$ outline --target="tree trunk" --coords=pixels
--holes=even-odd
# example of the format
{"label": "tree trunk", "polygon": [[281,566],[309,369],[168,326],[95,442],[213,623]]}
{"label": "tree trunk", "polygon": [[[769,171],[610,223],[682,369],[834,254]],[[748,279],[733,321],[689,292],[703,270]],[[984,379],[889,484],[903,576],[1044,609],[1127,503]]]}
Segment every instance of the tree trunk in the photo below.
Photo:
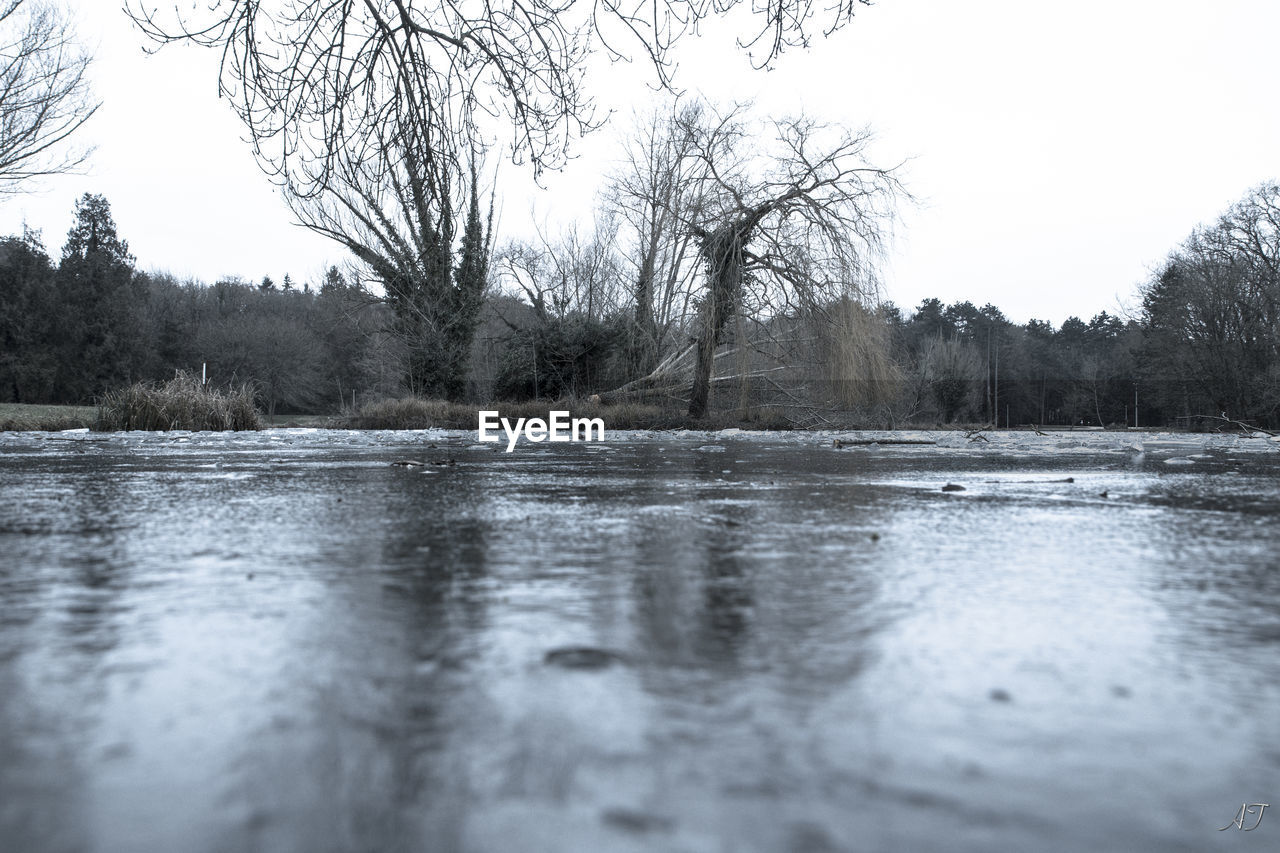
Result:
{"label": "tree trunk", "polygon": [[637,283],[634,319],[636,332],[635,366],[638,372],[652,371],[657,353],[657,339],[653,308],[655,264],[654,255],[655,246],[651,248],[642,261]]}
{"label": "tree trunk", "polygon": [[713,330],[716,324],[716,298],[709,292],[701,312],[700,332],[696,346],[696,361],[688,411],[688,415],[693,418],[701,418],[705,416],[708,407],[711,375],[714,361],[714,354],[718,337]]}
{"label": "tree trunk", "polygon": [[692,418],[703,418],[707,412],[715,351],[721,340],[723,331],[734,308],[741,285],[743,237],[737,222],[719,229],[707,237],[702,250],[709,267],[709,288],[702,307],[693,384],[691,388],[688,415]]}

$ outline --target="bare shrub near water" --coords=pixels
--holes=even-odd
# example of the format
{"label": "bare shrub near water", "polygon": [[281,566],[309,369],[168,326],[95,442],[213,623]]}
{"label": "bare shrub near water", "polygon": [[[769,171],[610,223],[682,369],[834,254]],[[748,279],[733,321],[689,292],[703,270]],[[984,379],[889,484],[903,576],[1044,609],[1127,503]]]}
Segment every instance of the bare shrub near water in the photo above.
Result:
{"label": "bare shrub near water", "polygon": [[437,427],[455,429],[474,428],[477,420],[475,407],[461,405],[439,400],[428,400],[412,397],[386,399],[362,405],[357,411],[346,419],[345,427],[352,429],[373,430],[407,430]]}
{"label": "bare shrub near water", "polygon": [[189,374],[180,374],[161,386],[139,383],[105,394],[100,403],[95,428],[102,431],[142,430],[147,431],[183,430],[200,431],[231,431],[256,430],[262,428],[250,386],[222,390],[209,388]]}
{"label": "bare shrub near water", "polygon": [[852,410],[867,409],[890,402],[901,383],[901,373],[893,359],[888,327],[859,302],[844,296],[825,308],[825,323],[816,323],[822,361],[834,400],[841,407]]}

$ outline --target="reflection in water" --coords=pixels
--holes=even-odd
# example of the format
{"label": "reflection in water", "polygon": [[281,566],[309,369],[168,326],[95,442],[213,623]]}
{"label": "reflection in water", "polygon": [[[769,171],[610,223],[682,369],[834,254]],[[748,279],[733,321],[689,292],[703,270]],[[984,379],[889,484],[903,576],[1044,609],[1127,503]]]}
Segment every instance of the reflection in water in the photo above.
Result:
{"label": "reflection in water", "polygon": [[[998,449],[832,451],[800,436],[766,439],[653,436],[605,445],[526,448],[512,456],[468,449],[468,435],[434,450],[415,437],[278,432],[247,436],[120,436],[65,443],[27,437],[0,437],[0,809],[0,847],[33,851],[961,850],[1204,849],[1241,800],[1265,799],[1280,774],[1280,751],[1268,744],[1280,690],[1280,584],[1274,571],[1280,464],[1273,456],[1211,457],[1171,474],[1152,441],[1146,454],[1005,455]],[[456,466],[392,467],[391,460],[455,456]],[[965,493],[942,494],[944,482],[965,482]]]}
{"label": "reflection in water", "polygon": [[648,533],[638,551],[633,586],[636,629],[635,644],[648,652],[655,664],[678,666],[697,665],[730,668],[749,630],[753,597],[751,583],[737,557],[738,544],[722,520],[686,519],[683,524],[669,524]]}

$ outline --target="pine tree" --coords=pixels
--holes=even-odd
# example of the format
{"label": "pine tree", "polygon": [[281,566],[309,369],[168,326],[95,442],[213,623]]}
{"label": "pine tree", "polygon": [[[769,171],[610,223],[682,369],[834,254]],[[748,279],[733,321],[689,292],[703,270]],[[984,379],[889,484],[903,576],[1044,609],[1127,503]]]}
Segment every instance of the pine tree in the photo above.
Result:
{"label": "pine tree", "polygon": [[487,222],[481,215],[475,170],[471,174],[470,202],[455,266],[453,209],[448,189],[439,189],[435,203],[439,212],[417,237],[414,251],[389,259],[352,245],[354,251],[384,285],[387,300],[396,314],[396,329],[407,350],[405,384],[413,395],[459,400],[465,396],[469,353],[483,300],[488,268],[492,211]]}
{"label": "pine tree", "polygon": [[53,387],[56,355],[53,345],[52,324],[58,312],[52,296],[53,267],[37,233],[27,229],[22,238],[10,237],[0,240],[0,401],[39,402],[48,400]]}
{"label": "pine tree", "polygon": [[58,298],[61,304],[56,331],[61,349],[54,396],[65,402],[89,402],[93,396],[136,378],[145,350],[140,331],[145,289],[135,286],[134,261],[126,242],[119,238],[106,197],[86,193],[76,204],[75,221],[67,236],[56,278]]}
{"label": "pine tree", "polygon": [[339,293],[344,292],[347,288],[347,283],[344,276],[337,266],[331,265],[325,275],[324,280],[320,288],[320,294]]}
{"label": "pine tree", "polygon": [[450,328],[450,347],[452,374],[450,386],[450,398],[455,399],[463,396],[471,347],[483,302],[487,283],[491,229],[492,209],[487,222],[481,218],[477,175],[473,168],[471,175],[471,184],[469,206],[457,264],[454,270],[453,314],[454,321]]}

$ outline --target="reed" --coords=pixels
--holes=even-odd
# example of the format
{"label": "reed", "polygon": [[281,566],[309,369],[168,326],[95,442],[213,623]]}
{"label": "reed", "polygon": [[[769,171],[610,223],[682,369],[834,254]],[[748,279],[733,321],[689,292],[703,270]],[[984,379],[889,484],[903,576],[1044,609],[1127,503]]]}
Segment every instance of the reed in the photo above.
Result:
{"label": "reed", "polygon": [[260,416],[254,404],[254,393],[249,385],[226,389],[209,388],[193,375],[182,373],[163,385],[139,383],[105,394],[99,405],[95,429],[103,431],[155,431],[178,430],[203,431],[231,431],[256,430],[261,428]]}

